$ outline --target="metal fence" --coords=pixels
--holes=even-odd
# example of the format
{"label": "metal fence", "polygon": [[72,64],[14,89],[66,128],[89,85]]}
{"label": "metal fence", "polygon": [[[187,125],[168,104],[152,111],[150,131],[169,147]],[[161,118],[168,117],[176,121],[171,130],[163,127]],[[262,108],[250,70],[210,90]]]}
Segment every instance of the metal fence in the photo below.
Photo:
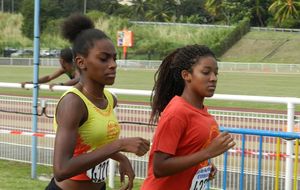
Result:
{"label": "metal fence", "polygon": [[[219,62],[218,64],[220,71],[237,72],[253,72],[276,73],[287,73],[300,74],[300,64],[289,64],[267,63],[252,63],[230,62]],[[157,69],[162,62],[159,60],[117,60],[118,68],[144,69]],[[10,65],[19,66],[33,66],[33,58],[22,58],[2,57],[0,60],[0,65],[6,66]],[[43,58],[39,60],[41,66],[59,66],[59,59],[55,58]]]}
{"label": "metal fence", "polygon": [[278,28],[262,27],[251,27],[250,29],[254,31],[264,31],[279,32],[287,32],[296,33],[300,33],[300,29],[286,28]]}
{"label": "metal fence", "polygon": [[[257,189],[257,184],[260,184],[259,188],[267,190],[274,189],[277,183],[277,189],[291,189],[291,185],[294,181],[296,185],[294,188],[299,189],[300,171],[299,167],[296,165],[298,157],[293,150],[299,146],[294,145],[295,141],[281,139],[278,141],[276,137],[265,134],[258,136],[254,133],[243,133],[235,134],[233,130],[250,129],[257,131],[263,130],[272,133],[286,131],[292,131],[294,124],[300,122],[299,115],[295,121],[294,116],[294,104],[300,104],[300,99],[290,98],[280,98],[247,96],[215,95],[212,99],[232,101],[238,100],[243,101],[263,102],[272,103],[287,103],[288,107],[288,114],[285,112],[272,113],[268,111],[261,110],[261,111],[245,109],[241,109],[237,111],[224,108],[212,109],[209,112],[214,115],[218,123],[222,126],[222,130],[229,130],[232,132],[237,145],[227,153],[212,160],[220,171],[210,185],[211,188],[226,189],[237,189],[242,186],[246,190]],[[32,125],[32,117],[31,113],[32,105],[32,99],[28,97],[10,96],[0,95],[0,159],[12,160],[31,163],[31,140],[32,136],[29,132],[22,135],[17,132],[13,132],[16,136],[6,131],[15,131],[30,132]],[[149,105],[121,104],[117,106],[116,110],[122,129],[121,138],[126,137],[139,136],[151,140],[155,129],[148,126],[137,123],[148,123],[150,111]],[[42,136],[38,140],[38,156],[37,160],[39,164],[48,165],[52,165],[52,161],[54,141],[53,137],[54,133],[52,126],[52,119],[57,101],[57,99],[47,99],[46,105],[40,98],[38,126],[39,126],[37,133],[50,134],[50,136]],[[133,165],[137,178],[145,178],[147,171],[148,154],[142,157],[138,157],[131,154],[127,154]],[[142,91],[110,89],[115,93],[146,95],[151,92],[146,91]],[[243,181],[239,180],[242,174]],[[295,163],[296,170],[292,165]],[[42,89],[48,85],[44,85]]]}
{"label": "metal fence", "polygon": [[[223,25],[205,24],[198,24],[188,23],[162,22],[154,22],[136,21],[130,21],[131,23],[141,25],[151,25],[170,26],[185,26],[203,28],[233,28],[236,26],[232,25]],[[280,28],[262,27],[250,27],[251,30],[258,31],[262,31],[281,32],[293,32],[300,33],[300,29],[286,28]]]}

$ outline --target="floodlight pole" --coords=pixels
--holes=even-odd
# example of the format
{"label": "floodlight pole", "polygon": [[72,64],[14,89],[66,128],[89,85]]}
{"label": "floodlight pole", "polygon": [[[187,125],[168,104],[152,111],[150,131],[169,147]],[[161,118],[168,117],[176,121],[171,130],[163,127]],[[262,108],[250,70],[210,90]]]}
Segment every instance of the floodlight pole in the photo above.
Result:
{"label": "floodlight pole", "polygon": [[[39,29],[40,25],[39,23],[40,11],[40,0],[35,0],[34,11],[34,55],[33,53],[34,58],[33,62],[34,62],[33,83],[33,98],[32,119],[32,132],[36,133],[37,131],[38,110],[38,96],[39,88],[38,84],[39,68],[39,63],[40,43],[39,39],[40,35],[40,31]],[[32,136],[32,141],[31,162],[31,176],[34,180],[37,176],[36,174],[37,158],[37,138],[36,136]]]}

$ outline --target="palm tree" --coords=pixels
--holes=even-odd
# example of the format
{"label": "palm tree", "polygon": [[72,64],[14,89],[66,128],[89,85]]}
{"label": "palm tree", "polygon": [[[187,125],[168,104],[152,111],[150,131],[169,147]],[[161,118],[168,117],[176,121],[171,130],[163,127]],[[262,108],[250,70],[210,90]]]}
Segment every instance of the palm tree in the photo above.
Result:
{"label": "palm tree", "polygon": [[275,0],[270,6],[268,9],[273,15],[274,13],[274,17],[276,21],[279,25],[284,21],[289,18],[298,18],[300,9],[300,0]]}
{"label": "palm tree", "polygon": [[144,20],[147,9],[149,5],[148,5],[147,1],[143,0],[133,0],[132,2],[133,14],[137,15],[137,18],[140,20]]}
{"label": "palm tree", "polygon": [[154,0],[150,0],[149,5],[150,6],[148,12],[147,10],[146,16],[149,21],[156,21],[169,22],[172,20],[172,16],[174,15],[172,11],[170,6],[167,6],[168,1]]}
{"label": "palm tree", "polygon": [[106,13],[111,14],[113,14],[120,6],[117,0],[110,0],[112,1],[108,1],[104,4],[106,4],[105,9],[106,7]]}
{"label": "palm tree", "polygon": [[252,11],[257,18],[260,26],[264,26],[263,15],[265,12],[265,10],[261,4],[261,0],[255,0],[255,4],[253,8],[252,7]]}
{"label": "palm tree", "polygon": [[215,17],[220,14],[221,4],[222,6],[222,0],[207,0],[205,4],[205,7],[207,11]]}

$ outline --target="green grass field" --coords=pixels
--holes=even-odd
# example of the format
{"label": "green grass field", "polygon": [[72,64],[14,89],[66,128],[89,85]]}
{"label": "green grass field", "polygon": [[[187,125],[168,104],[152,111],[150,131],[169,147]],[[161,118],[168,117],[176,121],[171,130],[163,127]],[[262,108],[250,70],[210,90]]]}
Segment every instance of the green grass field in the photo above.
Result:
{"label": "green grass field", "polygon": [[[46,186],[47,186],[49,182],[48,180],[51,179],[52,173],[52,167],[42,166],[38,166],[37,169],[37,177],[39,178],[43,177],[44,180],[35,180],[31,179],[31,165],[29,164],[17,162],[8,161],[0,160],[0,177],[1,181],[0,190],[30,190],[28,189],[37,190],[44,190]],[[138,190],[140,187],[143,181],[141,180],[136,179],[135,182],[133,190]],[[119,179],[120,178],[116,177],[115,182],[115,189],[119,189],[116,187],[120,187]],[[107,188],[108,190],[112,190],[111,188]]]}
{"label": "green grass field", "polygon": [[[287,97],[295,97],[300,98],[300,87],[299,83],[300,79],[300,74],[281,74],[261,73],[221,72],[219,75],[218,85],[216,93],[219,94],[246,95],[264,96]],[[117,77],[114,85],[109,87],[127,89],[152,90],[155,70],[149,70],[119,69],[117,73]],[[33,67],[8,66],[0,66],[0,82],[14,82],[31,81],[32,79]],[[259,103],[249,103],[229,101],[224,101],[208,100],[207,104],[211,106],[218,106],[237,107],[252,108],[273,109],[286,110],[286,105],[273,104],[275,105]],[[0,90],[0,94],[11,94],[31,96],[31,90],[2,88]],[[136,101],[149,102],[149,97],[120,96],[118,97],[120,101]],[[40,97],[53,97],[58,98],[63,92],[55,92],[40,90]],[[52,67],[40,67],[40,76],[53,72],[56,69]],[[66,76],[62,76],[53,82],[61,82],[67,80]],[[297,110],[300,111],[299,106],[297,106]]]}
{"label": "green grass field", "polygon": [[295,33],[284,32],[264,31],[250,31],[240,40],[231,47],[226,53],[222,55],[220,59],[223,61],[249,62],[254,62],[277,63],[293,63],[291,64],[299,63],[300,55],[299,53],[300,49],[299,43],[300,41],[300,36]]}

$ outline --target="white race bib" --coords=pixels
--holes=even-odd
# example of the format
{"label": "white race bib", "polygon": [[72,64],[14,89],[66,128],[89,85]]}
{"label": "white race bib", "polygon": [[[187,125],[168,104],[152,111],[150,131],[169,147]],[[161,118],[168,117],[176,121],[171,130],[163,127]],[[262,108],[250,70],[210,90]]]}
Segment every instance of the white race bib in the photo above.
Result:
{"label": "white race bib", "polygon": [[104,161],[92,168],[87,171],[86,174],[94,183],[99,183],[105,181],[106,177],[107,179],[108,171],[109,161],[108,159]]}
{"label": "white race bib", "polygon": [[210,165],[202,168],[201,168],[198,170],[193,178],[192,183],[190,189],[191,190],[205,190],[208,182],[209,180],[209,175],[211,171],[211,167]]}

